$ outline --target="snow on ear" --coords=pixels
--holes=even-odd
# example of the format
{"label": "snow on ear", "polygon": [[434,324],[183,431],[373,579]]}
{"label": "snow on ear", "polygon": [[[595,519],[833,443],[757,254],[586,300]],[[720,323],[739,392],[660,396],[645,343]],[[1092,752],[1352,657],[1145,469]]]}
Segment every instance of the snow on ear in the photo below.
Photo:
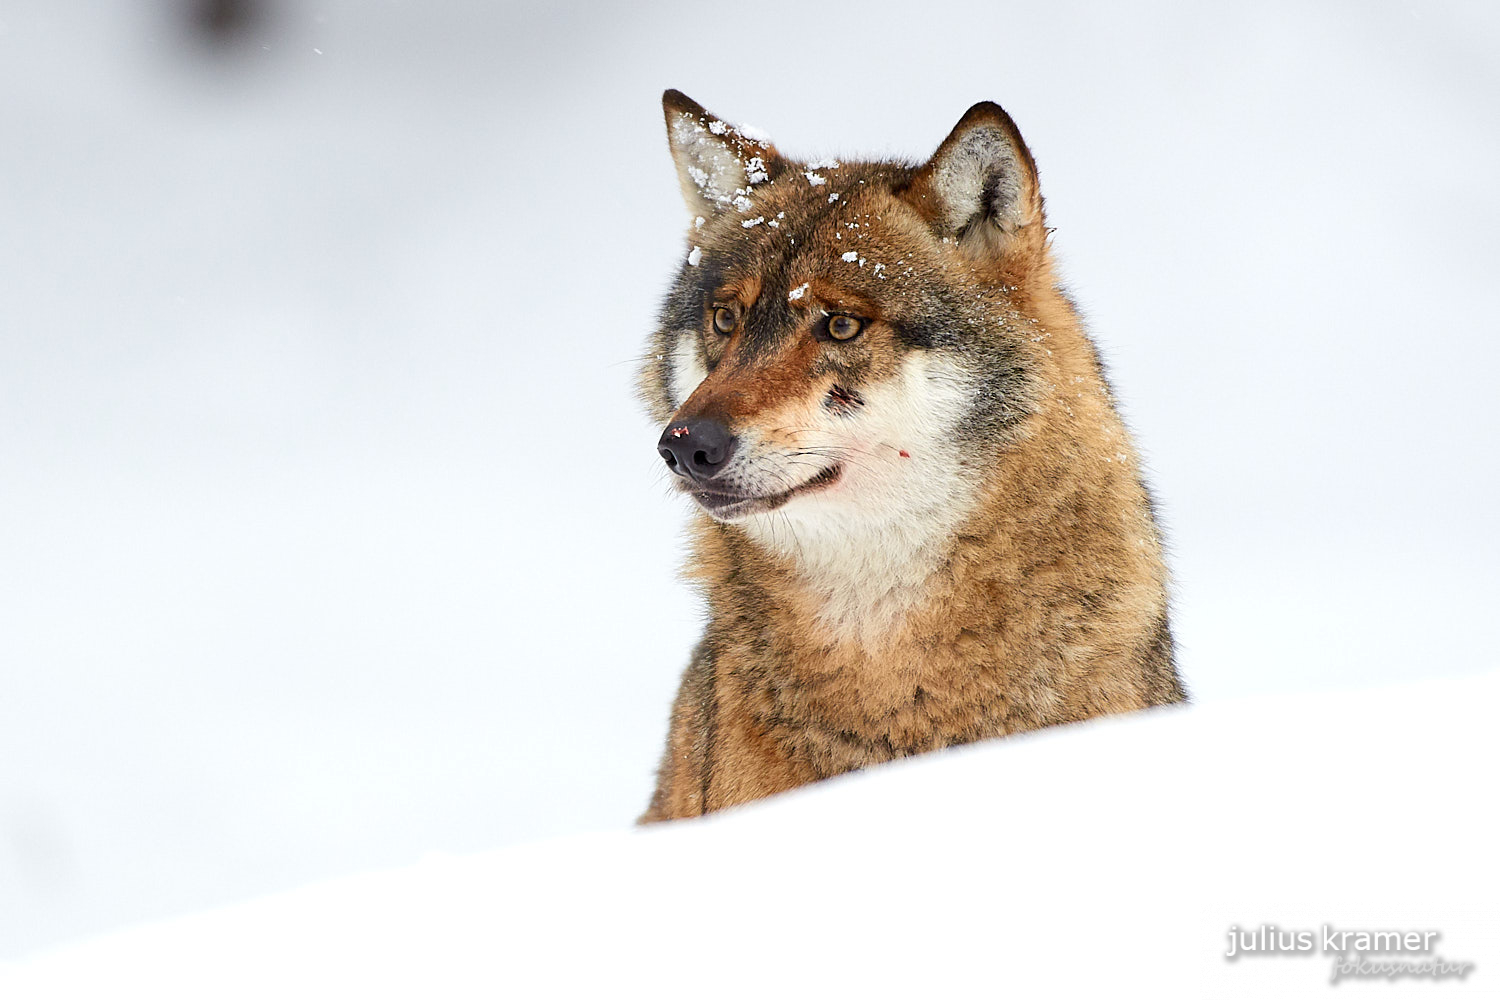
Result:
{"label": "snow on ear", "polygon": [[743,126],[737,127],[715,117],[679,91],[667,90],[662,97],[670,148],[675,162],[685,200],[691,213],[706,217],[728,209],[744,210],[749,208],[748,196],[752,187],[775,178],[783,170],[783,163],[772,145]]}
{"label": "snow on ear", "polygon": [[941,235],[959,238],[967,247],[976,245],[990,252],[1003,251],[1027,226],[1042,231],[1043,211],[1034,161],[1014,122],[1002,108],[990,101],[974,105],[963,117],[927,163],[920,168],[910,190]]}

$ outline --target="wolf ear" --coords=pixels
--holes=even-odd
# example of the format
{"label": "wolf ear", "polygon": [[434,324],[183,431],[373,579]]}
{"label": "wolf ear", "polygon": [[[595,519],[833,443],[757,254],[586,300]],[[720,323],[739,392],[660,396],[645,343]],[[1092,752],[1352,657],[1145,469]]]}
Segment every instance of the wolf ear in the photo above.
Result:
{"label": "wolf ear", "polygon": [[685,200],[692,214],[708,217],[730,208],[742,210],[749,207],[748,196],[753,186],[773,180],[784,170],[784,162],[770,143],[709,114],[706,110],[679,91],[667,90],[662,97],[669,143]]}
{"label": "wolf ear", "polygon": [[1044,216],[1034,160],[1011,117],[994,102],[982,102],[970,108],[926,164],[919,168],[907,195],[942,236],[956,238],[968,250],[982,256],[996,256],[1010,252],[1020,244],[1041,246],[1044,235]]}

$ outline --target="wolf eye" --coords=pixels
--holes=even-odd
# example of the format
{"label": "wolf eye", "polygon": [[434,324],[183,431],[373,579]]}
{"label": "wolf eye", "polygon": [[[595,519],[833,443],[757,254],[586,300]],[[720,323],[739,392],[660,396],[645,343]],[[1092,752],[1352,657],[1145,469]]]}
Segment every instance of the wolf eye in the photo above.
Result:
{"label": "wolf eye", "polygon": [[852,339],[860,333],[863,327],[863,322],[856,318],[844,315],[834,315],[829,318],[827,326],[829,336],[836,340],[845,341]]}
{"label": "wolf eye", "polygon": [[714,309],[713,320],[713,325],[716,331],[724,335],[732,334],[737,326],[737,320],[734,311],[725,307],[718,307]]}

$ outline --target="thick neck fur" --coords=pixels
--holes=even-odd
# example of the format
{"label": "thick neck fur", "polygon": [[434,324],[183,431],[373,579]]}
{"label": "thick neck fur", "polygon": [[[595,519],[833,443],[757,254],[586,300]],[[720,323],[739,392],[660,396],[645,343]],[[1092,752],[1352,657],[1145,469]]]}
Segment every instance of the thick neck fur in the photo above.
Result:
{"label": "thick neck fur", "polygon": [[913,609],[930,599],[936,582],[950,561],[955,529],[969,511],[970,501],[954,482],[937,491],[947,495],[947,502],[935,495],[925,508],[896,508],[878,515],[841,518],[789,512],[760,515],[737,527],[747,542],[779,563],[787,582],[793,585],[826,641],[853,642],[872,650],[887,644]]}

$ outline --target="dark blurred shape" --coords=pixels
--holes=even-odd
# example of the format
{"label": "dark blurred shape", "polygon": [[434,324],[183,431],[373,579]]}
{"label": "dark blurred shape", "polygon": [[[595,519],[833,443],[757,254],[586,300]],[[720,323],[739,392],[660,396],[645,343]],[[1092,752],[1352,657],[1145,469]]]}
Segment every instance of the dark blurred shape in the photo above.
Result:
{"label": "dark blurred shape", "polygon": [[227,47],[242,44],[254,36],[268,19],[268,4],[263,0],[185,0],[188,24],[194,35],[201,41],[216,47]]}

